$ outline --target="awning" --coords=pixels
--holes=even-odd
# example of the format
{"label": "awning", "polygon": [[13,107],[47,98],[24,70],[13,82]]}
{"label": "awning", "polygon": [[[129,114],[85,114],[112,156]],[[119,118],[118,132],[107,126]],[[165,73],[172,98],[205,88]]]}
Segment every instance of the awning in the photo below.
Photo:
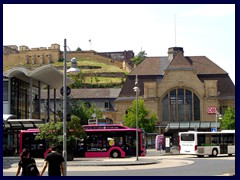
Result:
{"label": "awning", "polygon": [[[42,66],[38,68],[31,71],[23,67],[15,67],[11,69],[8,71],[4,72],[4,76],[7,77],[17,77],[17,78],[28,82],[30,78],[34,78],[32,79],[36,81],[32,84],[37,83],[37,81],[39,81],[45,83],[45,84],[50,86],[50,88],[59,89],[63,86],[63,73],[56,68],[54,67],[50,64],[44,66]],[[72,84],[73,82],[70,78],[66,77],[66,84]]]}
{"label": "awning", "polygon": [[3,121],[3,128],[6,129],[24,129],[37,128],[39,124],[43,124],[44,122],[43,120],[39,119],[9,119],[5,121]]}
{"label": "awning", "polygon": [[219,127],[220,129],[220,122],[217,122],[217,125],[216,122],[172,122],[174,123],[170,123],[166,126],[165,131],[166,132],[168,132],[172,130],[176,130],[180,131],[178,130],[185,131],[198,129],[196,130],[203,130],[207,129],[216,128],[216,124],[218,129]]}
{"label": "awning", "polygon": [[15,118],[15,115],[9,114],[3,114],[3,121],[7,121],[7,120]]}

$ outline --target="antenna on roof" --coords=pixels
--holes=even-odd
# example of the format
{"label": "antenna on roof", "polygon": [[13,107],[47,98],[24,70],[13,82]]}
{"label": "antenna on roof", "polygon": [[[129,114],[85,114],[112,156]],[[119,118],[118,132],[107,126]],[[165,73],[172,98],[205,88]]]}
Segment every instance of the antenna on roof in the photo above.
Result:
{"label": "antenna on roof", "polygon": [[175,37],[175,48],[176,46],[176,13],[174,16],[174,25]]}

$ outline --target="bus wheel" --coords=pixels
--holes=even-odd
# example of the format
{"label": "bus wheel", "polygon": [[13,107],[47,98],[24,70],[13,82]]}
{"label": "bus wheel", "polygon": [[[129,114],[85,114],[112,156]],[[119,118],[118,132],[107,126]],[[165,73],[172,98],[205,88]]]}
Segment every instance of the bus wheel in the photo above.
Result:
{"label": "bus wheel", "polygon": [[212,152],[212,156],[215,157],[218,155],[218,150],[217,149],[213,149]]}
{"label": "bus wheel", "polygon": [[115,150],[111,152],[111,157],[114,158],[119,158],[120,156],[120,152],[116,150]]}

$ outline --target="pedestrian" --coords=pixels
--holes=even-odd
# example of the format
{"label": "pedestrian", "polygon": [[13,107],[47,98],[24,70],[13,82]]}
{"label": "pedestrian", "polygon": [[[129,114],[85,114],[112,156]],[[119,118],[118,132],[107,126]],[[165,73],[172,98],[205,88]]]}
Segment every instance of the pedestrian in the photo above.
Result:
{"label": "pedestrian", "polygon": [[65,175],[64,172],[65,168],[64,165],[65,163],[64,158],[61,154],[57,152],[57,147],[53,146],[52,148],[51,146],[51,153],[47,154],[46,158],[45,159],[43,168],[40,174],[40,176],[42,176],[48,166],[48,176],[61,176],[61,172],[63,176]]}
{"label": "pedestrian", "polygon": [[17,177],[20,174],[21,168],[22,170],[21,176],[38,176],[40,175],[36,165],[36,163],[35,159],[30,156],[30,153],[28,149],[24,148],[20,155],[21,160],[20,160],[18,164],[18,168],[16,174]]}

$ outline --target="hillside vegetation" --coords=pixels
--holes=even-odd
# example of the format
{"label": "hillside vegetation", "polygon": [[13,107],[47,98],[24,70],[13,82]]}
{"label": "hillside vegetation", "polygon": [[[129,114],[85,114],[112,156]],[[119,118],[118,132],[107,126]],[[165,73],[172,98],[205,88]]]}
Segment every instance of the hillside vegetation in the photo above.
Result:
{"label": "hillside vegetation", "polygon": [[[74,80],[74,83],[72,84],[72,88],[121,88],[125,80],[125,77],[128,72],[127,71],[120,68],[116,65],[113,62],[113,64],[101,62],[101,61],[102,60],[94,58],[87,57],[83,58],[77,58],[78,68],[80,69],[80,73],[76,74],[67,74],[67,76]],[[63,72],[63,62],[56,62],[54,63],[50,63],[55,67],[60,71]],[[23,64],[24,67],[31,70],[35,69],[41,66],[41,65],[36,64],[32,65],[28,64]],[[4,71],[9,70],[7,69],[13,68],[8,66],[4,68]],[[67,69],[70,68],[70,62],[67,62]]]}

